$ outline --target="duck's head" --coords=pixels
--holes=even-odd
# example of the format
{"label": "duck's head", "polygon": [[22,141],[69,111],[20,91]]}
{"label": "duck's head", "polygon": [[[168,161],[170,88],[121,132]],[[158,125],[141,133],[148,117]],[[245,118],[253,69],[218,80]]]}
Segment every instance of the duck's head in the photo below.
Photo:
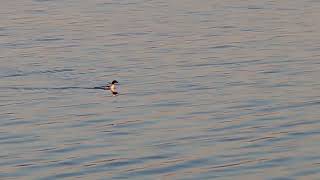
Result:
{"label": "duck's head", "polygon": [[117,84],[118,82],[119,81],[113,80],[111,84]]}

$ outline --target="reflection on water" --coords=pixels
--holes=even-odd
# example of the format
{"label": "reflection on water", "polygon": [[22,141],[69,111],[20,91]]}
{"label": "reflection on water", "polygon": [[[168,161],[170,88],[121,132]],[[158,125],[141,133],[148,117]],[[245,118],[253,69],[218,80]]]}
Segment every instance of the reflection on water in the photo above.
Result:
{"label": "reflection on water", "polygon": [[[320,66],[319,25],[318,21],[320,3],[316,1],[238,1],[218,2],[206,0],[200,1],[154,1],[138,0],[132,1],[101,0],[89,1],[24,0],[2,2],[0,9],[0,62],[0,179],[59,179],[63,178],[104,179],[307,179],[319,179],[320,101]],[[120,96],[112,97],[109,92],[93,88],[104,85],[114,79],[120,80]]]}

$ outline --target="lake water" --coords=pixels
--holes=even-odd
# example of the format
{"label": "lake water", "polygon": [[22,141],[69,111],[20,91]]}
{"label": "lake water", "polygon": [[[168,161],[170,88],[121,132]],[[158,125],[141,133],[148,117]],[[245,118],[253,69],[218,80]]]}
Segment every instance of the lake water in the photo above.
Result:
{"label": "lake water", "polygon": [[[14,0],[1,2],[0,13],[0,179],[189,179],[265,179],[269,180],[320,179],[320,48],[320,1],[312,0],[252,0],[248,1],[176,0],[172,1],[156,0]],[[115,79],[120,83],[120,96],[112,97],[110,92],[92,88],[103,85]]]}

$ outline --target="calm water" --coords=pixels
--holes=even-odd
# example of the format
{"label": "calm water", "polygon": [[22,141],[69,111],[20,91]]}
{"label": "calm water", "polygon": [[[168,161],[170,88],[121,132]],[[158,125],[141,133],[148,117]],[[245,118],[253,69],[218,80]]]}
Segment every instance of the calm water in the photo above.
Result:
{"label": "calm water", "polygon": [[[155,0],[20,0],[6,1],[2,0],[0,9],[0,179],[172,179],[265,179],[269,180],[320,179],[320,29],[320,0],[247,1],[177,0],[173,1]],[[109,92],[91,88],[102,85],[114,79],[120,81],[120,96],[112,97]]]}

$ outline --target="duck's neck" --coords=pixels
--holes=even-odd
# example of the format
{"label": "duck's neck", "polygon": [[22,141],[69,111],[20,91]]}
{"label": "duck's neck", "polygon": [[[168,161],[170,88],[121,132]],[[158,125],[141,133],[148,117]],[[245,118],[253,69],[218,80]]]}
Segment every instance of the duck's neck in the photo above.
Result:
{"label": "duck's neck", "polygon": [[110,89],[112,92],[116,92],[116,88],[115,84],[112,84],[110,87]]}

